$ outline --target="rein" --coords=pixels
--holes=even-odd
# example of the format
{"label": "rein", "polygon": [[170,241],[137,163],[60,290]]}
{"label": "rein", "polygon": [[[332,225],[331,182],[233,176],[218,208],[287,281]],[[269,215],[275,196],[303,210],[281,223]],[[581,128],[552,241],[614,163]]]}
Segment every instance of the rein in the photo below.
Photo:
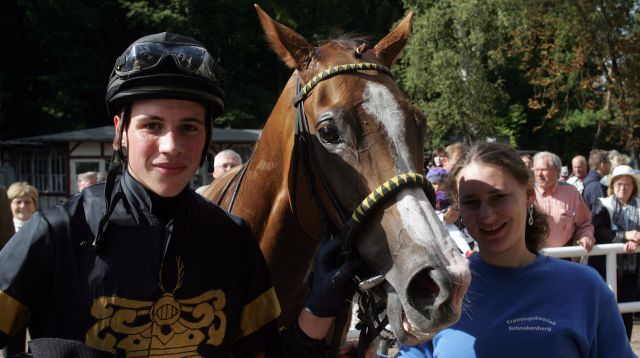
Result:
{"label": "rein", "polygon": [[[435,192],[432,187],[421,174],[410,172],[397,175],[382,184],[366,197],[362,201],[350,216],[346,215],[335,194],[319,167],[317,161],[311,160],[315,157],[307,120],[304,109],[304,101],[319,82],[342,73],[371,70],[376,71],[392,76],[390,71],[387,67],[373,63],[359,63],[335,66],[321,72],[303,86],[298,75],[294,105],[296,109],[296,125],[295,132],[293,168],[292,172],[293,180],[297,180],[297,156],[301,156],[303,173],[320,213],[320,218],[323,229],[323,234],[342,241],[342,258],[346,260],[355,254],[353,247],[356,233],[366,219],[387,199],[399,191],[407,187],[422,187],[431,203],[435,204]],[[379,320],[379,314],[383,311],[385,306],[384,302],[375,303],[375,299],[369,291],[370,287],[364,287],[361,282],[361,302],[358,316],[364,324],[359,324],[360,334],[357,356],[362,358],[367,347],[386,326],[387,318]],[[346,305],[342,312],[336,319],[331,346],[330,356],[335,358],[350,306]],[[316,183],[317,176],[332,206],[340,217],[342,229],[337,231],[330,219],[319,195]],[[298,221],[295,198],[292,203],[293,214]],[[312,166],[317,174],[313,175]],[[293,189],[298,186],[294,182]],[[291,197],[296,198],[294,192]]]}

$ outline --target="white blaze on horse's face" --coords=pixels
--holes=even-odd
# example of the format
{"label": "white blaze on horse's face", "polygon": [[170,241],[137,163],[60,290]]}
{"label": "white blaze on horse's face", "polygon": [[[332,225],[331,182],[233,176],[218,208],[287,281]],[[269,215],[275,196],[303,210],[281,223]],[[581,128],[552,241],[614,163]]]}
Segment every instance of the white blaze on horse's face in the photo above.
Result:
{"label": "white blaze on horse's face", "polygon": [[[396,174],[412,172],[419,172],[412,164],[411,153],[405,140],[406,136],[405,115],[394,95],[388,88],[381,84],[373,82],[367,82],[363,95],[363,107],[368,114],[377,121],[386,132],[388,137],[388,141],[391,145],[390,152],[394,158]],[[426,235],[433,231],[428,224],[426,214],[432,212],[427,206],[426,197],[422,191],[415,188],[405,189],[405,193],[400,194],[396,205],[401,216],[403,227],[407,232],[411,233],[409,236],[424,245],[427,240]],[[439,255],[445,259],[447,255]],[[417,199],[423,199],[420,203]],[[415,195],[406,195],[410,193]]]}
{"label": "white blaze on horse's face", "polygon": [[[424,192],[417,188],[407,188],[397,194],[395,204],[390,207],[392,213],[383,215],[382,224],[385,231],[394,238],[389,241],[389,250],[394,261],[392,267],[384,274],[393,289],[388,296],[388,309],[392,325],[396,334],[403,331],[408,334],[397,338],[406,343],[416,339],[421,340],[431,338],[434,333],[455,321],[460,312],[460,295],[465,293],[469,280],[469,273],[466,260],[458,252],[428,201]],[[406,141],[407,136],[405,111],[401,107],[393,93],[384,85],[373,82],[367,82],[363,95],[363,107],[369,116],[379,123],[388,137],[389,151],[394,160],[396,173],[419,172]],[[402,261],[399,265],[395,259]]]}
{"label": "white blaze on horse's face", "polygon": [[363,107],[368,114],[378,122],[387,132],[390,142],[393,144],[392,153],[395,157],[395,161],[397,165],[396,170],[400,173],[404,173],[413,171],[409,149],[404,139],[406,134],[405,121],[404,113],[392,92],[388,88],[381,84],[368,81],[363,94]]}

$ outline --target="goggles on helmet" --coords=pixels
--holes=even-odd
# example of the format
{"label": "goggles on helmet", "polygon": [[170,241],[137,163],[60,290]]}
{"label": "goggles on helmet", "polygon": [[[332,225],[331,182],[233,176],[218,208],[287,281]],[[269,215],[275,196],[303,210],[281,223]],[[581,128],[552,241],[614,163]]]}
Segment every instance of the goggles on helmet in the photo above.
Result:
{"label": "goggles on helmet", "polygon": [[217,67],[213,59],[205,48],[197,45],[176,45],[151,42],[143,42],[134,44],[127,49],[118,60],[115,71],[118,76],[125,76],[152,69],[162,63],[164,59],[168,56],[172,57],[177,67],[186,73],[197,75],[216,81],[219,80],[217,73]]}

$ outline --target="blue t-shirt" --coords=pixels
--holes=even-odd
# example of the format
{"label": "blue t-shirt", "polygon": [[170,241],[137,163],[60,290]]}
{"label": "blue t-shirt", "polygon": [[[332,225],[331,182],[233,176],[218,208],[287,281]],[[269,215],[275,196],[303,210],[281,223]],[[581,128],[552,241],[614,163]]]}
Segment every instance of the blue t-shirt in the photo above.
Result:
{"label": "blue t-shirt", "polygon": [[480,259],[479,254],[469,258],[473,281],[466,296],[460,321],[436,335],[432,341],[416,347],[402,347],[397,357],[453,357],[457,358],[474,357],[636,357],[631,349],[614,295],[595,270],[585,266],[545,256],[537,256],[535,262],[523,268],[506,268],[489,265]]}

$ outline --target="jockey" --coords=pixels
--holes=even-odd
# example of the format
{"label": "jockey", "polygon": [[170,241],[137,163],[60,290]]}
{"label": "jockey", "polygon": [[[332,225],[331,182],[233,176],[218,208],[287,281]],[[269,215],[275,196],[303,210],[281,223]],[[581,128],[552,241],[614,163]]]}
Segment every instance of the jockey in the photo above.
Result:
{"label": "jockey", "polygon": [[212,119],[223,113],[225,100],[219,68],[203,45],[188,37],[167,32],[144,37],[134,42],[116,61],[107,89],[106,102],[116,130],[113,157],[106,182],[89,187],[60,206],[36,214],[9,242],[0,253],[0,347],[4,346],[14,332],[27,324],[37,352],[49,342],[64,339],[68,347],[89,352],[94,356],[110,355],[163,356],[244,356],[312,357],[325,355],[324,338],[336,314],[355,289],[353,277],[358,265],[354,260],[338,266],[333,258],[340,249],[338,241],[324,243],[318,252],[310,296],[297,321],[288,329],[280,330],[275,325],[280,309],[267,266],[257,243],[245,221],[224,211],[189,188],[190,180],[205,158],[211,137]]}

